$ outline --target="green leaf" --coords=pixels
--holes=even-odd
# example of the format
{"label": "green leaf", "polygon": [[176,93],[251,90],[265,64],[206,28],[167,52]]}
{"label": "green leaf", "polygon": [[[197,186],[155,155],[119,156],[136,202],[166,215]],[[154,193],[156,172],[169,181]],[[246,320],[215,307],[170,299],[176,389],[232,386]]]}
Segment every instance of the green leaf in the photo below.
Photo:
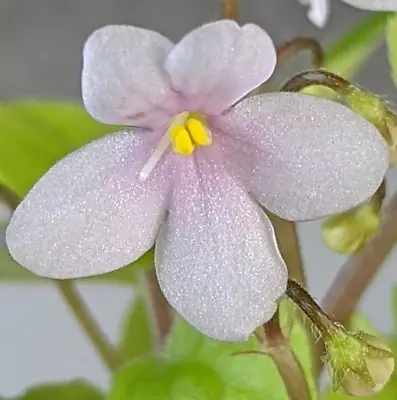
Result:
{"label": "green leaf", "polygon": [[221,400],[223,397],[224,389],[223,385],[218,376],[212,368],[202,363],[175,363],[164,358],[158,358],[150,356],[130,363],[117,372],[113,378],[109,397],[108,400],[139,400],[143,399],[158,400],[167,400],[171,399],[176,400]]}
{"label": "green leaf", "polygon": [[55,163],[69,153],[89,142],[105,134],[116,130],[116,127],[102,124],[92,119],[81,105],[70,102],[32,101],[16,101],[3,103],[0,108],[0,183],[9,188],[22,198],[37,180]]}
{"label": "green leaf", "polygon": [[[381,43],[385,33],[386,26],[388,19],[392,13],[373,13],[338,39],[326,50],[323,67],[329,71],[337,74],[347,79],[353,78],[368,58]],[[334,92],[322,87],[310,87],[304,90],[304,93],[331,98],[335,96]]]}
{"label": "green leaf", "polygon": [[89,400],[104,400],[105,398],[103,394],[98,389],[86,382],[81,380],[76,380],[64,383],[58,383],[42,385],[28,389],[18,400]]}
{"label": "green leaf", "polygon": [[387,25],[386,34],[386,39],[388,47],[388,56],[391,69],[391,76],[395,85],[397,86],[397,13],[390,17]]}
{"label": "green leaf", "polygon": [[[285,388],[276,367],[270,358],[262,354],[235,354],[247,350],[261,350],[258,342],[253,336],[248,342],[241,344],[230,344],[211,340],[198,332],[181,319],[178,319],[173,328],[166,349],[168,355],[173,359],[180,362],[202,362],[212,367],[221,377],[225,385],[243,391],[254,392],[267,399],[279,399],[288,398]],[[317,399],[316,386],[311,371],[311,355],[310,344],[305,328],[295,319],[290,338],[290,344],[301,363],[306,375],[314,399]],[[283,302],[281,308],[281,322],[284,327],[288,322],[288,317],[292,310],[289,303]]]}
{"label": "green leaf", "polygon": [[372,14],[362,22],[349,31],[332,45],[326,52],[324,63],[324,68],[330,71],[338,74],[346,78],[350,78],[354,76],[360,68],[381,42],[384,36],[386,24],[391,13],[379,13]]}
{"label": "green leaf", "polygon": [[119,346],[119,350],[125,359],[133,359],[139,356],[149,353],[154,348],[153,335],[150,320],[145,300],[142,296],[137,299],[134,298],[130,306],[127,311],[127,314],[123,321],[122,337]]}

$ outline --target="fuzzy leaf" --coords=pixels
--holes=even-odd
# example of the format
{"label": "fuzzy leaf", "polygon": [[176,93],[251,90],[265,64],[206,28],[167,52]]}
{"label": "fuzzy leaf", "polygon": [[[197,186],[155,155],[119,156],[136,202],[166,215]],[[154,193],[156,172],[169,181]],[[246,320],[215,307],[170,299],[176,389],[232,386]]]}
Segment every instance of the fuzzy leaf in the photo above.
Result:
{"label": "fuzzy leaf", "polygon": [[104,395],[96,388],[88,383],[81,380],[75,380],[70,382],[62,383],[46,384],[28,389],[18,400],[83,400],[105,400]]}
{"label": "fuzzy leaf", "polygon": [[121,353],[125,359],[133,359],[139,356],[149,353],[153,348],[154,344],[150,321],[145,301],[142,296],[137,299],[134,298],[123,321],[122,338],[119,347]]}
{"label": "fuzzy leaf", "polygon": [[[253,337],[247,342],[242,344],[230,344],[212,340],[202,335],[191,327],[184,320],[178,319],[174,326],[166,349],[169,356],[176,361],[185,362],[202,362],[212,367],[219,375],[227,387],[231,387],[241,391],[254,392],[266,399],[281,399],[288,398],[285,388],[276,367],[270,358],[262,354],[235,354],[247,350],[260,350],[259,342]],[[316,386],[311,371],[311,357],[310,344],[304,327],[295,318],[290,338],[290,343],[302,365],[306,374],[313,398],[317,399]],[[281,307],[281,321],[282,326],[288,325],[288,318],[293,311],[289,303],[284,302]]]}
{"label": "fuzzy leaf", "polygon": [[219,377],[212,368],[202,363],[175,363],[170,360],[150,356],[130,363],[117,372],[113,378],[110,393],[108,400],[139,400],[143,399],[158,400],[167,400],[171,399],[176,400],[219,400],[223,399],[224,389],[223,385]]}
{"label": "fuzzy leaf", "polygon": [[69,153],[89,142],[107,133],[114,132],[117,128],[113,126],[108,126],[95,121],[89,116],[82,106],[71,102],[30,101],[14,101],[3,103],[0,107],[0,182],[21,197],[25,196],[36,181],[54,164]]}

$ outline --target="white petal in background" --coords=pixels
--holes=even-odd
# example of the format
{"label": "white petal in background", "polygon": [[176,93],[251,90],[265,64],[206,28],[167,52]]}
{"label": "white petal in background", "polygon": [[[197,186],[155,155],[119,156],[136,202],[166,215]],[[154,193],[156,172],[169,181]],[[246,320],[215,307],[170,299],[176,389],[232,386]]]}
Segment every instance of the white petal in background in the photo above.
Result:
{"label": "white petal in background", "polygon": [[342,0],[343,2],[360,9],[378,11],[397,11],[397,0]]}

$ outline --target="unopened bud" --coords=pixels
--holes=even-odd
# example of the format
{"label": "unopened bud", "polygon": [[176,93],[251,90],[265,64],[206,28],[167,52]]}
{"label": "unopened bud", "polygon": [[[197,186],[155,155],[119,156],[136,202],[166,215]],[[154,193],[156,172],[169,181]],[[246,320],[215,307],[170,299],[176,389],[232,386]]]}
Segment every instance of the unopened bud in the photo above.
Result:
{"label": "unopened bud", "polygon": [[380,222],[380,211],[385,195],[385,187],[383,183],[374,196],[368,201],[348,211],[329,218],[325,222],[322,227],[322,233],[323,239],[328,248],[338,253],[345,254],[351,254],[360,250],[370,237],[374,234],[378,227]]}
{"label": "unopened bud", "polygon": [[346,105],[375,125],[386,141],[389,147],[389,161],[390,165],[397,165],[397,117],[389,107],[386,101],[385,101],[375,94],[368,92],[354,85],[350,85],[349,88],[343,90],[343,98]]}
{"label": "unopened bud", "polygon": [[347,393],[356,396],[366,397],[378,393],[386,384],[389,380],[394,370],[394,358],[389,347],[375,336],[361,332],[354,334],[345,331],[341,326],[340,330],[334,333],[326,342],[327,356],[327,360],[332,369],[333,388],[336,390],[341,387]]}

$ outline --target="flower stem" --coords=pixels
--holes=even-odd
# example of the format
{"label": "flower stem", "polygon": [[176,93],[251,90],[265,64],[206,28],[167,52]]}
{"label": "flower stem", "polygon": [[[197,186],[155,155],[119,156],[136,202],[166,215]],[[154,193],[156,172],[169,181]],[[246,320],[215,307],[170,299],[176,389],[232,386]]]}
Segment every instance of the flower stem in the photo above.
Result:
{"label": "flower stem", "polygon": [[293,222],[285,220],[266,210],[266,212],[270,219],[274,228],[279,249],[288,269],[289,278],[298,281],[304,286],[306,286],[306,280],[300,248],[299,241],[297,233],[296,224]]}
{"label": "flower stem", "polygon": [[290,347],[282,333],[279,321],[279,311],[273,317],[273,318],[263,326],[266,343],[270,350],[267,354],[271,357],[277,368],[283,381],[290,400],[307,400],[311,399],[310,392],[304,372],[300,363],[296,356]]}
{"label": "flower stem", "polygon": [[240,0],[221,0],[221,19],[226,19],[237,20],[239,15],[239,10]]}
{"label": "flower stem", "polygon": [[161,349],[164,342],[171,329],[173,321],[173,314],[169,304],[160,289],[154,267],[143,273],[143,280],[146,291],[150,313],[152,320],[152,326],[154,326],[155,341],[157,342],[158,349]]}
{"label": "flower stem", "polygon": [[312,56],[312,68],[317,69],[322,67],[324,59],[324,53],[322,48],[320,44],[317,40],[311,38],[301,37],[284,43],[277,48],[277,65],[283,64],[286,60],[293,56],[302,51],[310,51]]}
{"label": "flower stem", "polygon": [[283,86],[280,90],[284,92],[299,92],[304,89],[313,86],[321,86],[326,87],[334,91],[339,95],[343,95],[351,86],[349,82],[345,79],[337,75],[327,71],[319,70],[314,71],[309,71],[303,72],[293,77],[286,83]]}
{"label": "flower stem", "polygon": [[90,340],[93,346],[110,372],[113,372],[123,365],[123,360],[113,346],[109,342],[92,316],[82,298],[71,281],[67,280],[54,281],[64,301],[68,306],[76,319]]}

